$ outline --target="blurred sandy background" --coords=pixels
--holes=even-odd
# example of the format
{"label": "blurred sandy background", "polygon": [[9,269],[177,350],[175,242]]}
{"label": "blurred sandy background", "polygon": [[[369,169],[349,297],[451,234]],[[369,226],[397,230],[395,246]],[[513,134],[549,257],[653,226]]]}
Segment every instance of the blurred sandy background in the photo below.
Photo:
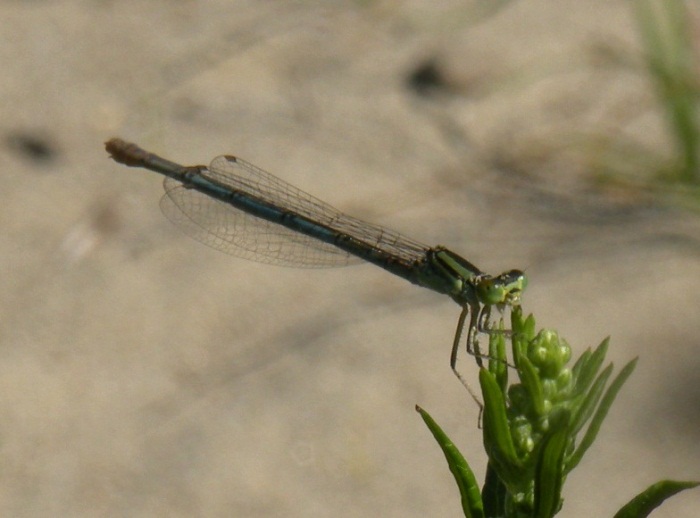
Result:
{"label": "blurred sandy background", "polygon": [[[700,478],[699,383],[700,225],[694,216],[652,206],[631,193],[592,189],[585,135],[632,136],[661,151],[670,147],[648,83],[637,71],[610,63],[616,51],[634,56],[639,47],[627,1],[515,0],[489,12],[487,2],[367,1],[16,1],[0,2],[0,163],[1,277],[0,372],[0,515],[5,516],[416,516],[460,516],[459,495],[439,449],[413,408],[417,402],[434,415],[482,477],[484,464],[475,406],[449,370],[448,355],[459,307],[369,265],[329,270],[297,270],[256,264],[219,253],[183,236],[158,211],[161,177],[120,166],[107,158],[102,142],[117,135],[181,163],[200,164],[221,153],[237,154],[356,216],[400,230],[423,243],[447,245],[491,273],[524,267],[531,278],[524,309],[537,315],[539,325],[558,329],[578,352],[612,334],[610,358],[618,367],[639,354],[639,366],[615,405],[594,447],[566,483],[564,517],[610,516],[631,497],[659,478]],[[697,516],[700,498],[696,490],[671,499],[654,517]],[[461,369],[477,383],[471,359]]]}

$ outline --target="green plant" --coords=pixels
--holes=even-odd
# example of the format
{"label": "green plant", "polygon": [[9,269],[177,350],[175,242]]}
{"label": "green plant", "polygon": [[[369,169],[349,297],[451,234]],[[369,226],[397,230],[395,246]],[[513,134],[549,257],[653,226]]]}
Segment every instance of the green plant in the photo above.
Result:
{"label": "green plant", "polygon": [[655,87],[658,101],[665,114],[670,132],[676,147],[676,158],[665,173],[665,181],[696,184],[700,181],[700,121],[698,117],[698,107],[700,96],[692,30],[690,23],[691,17],[684,0],[639,0],[632,2],[644,50],[644,62]]}
{"label": "green plant", "polygon": [[655,151],[633,138],[624,138],[620,135],[612,139],[602,136],[591,139],[589,149],[595,159],[594,167],[599,170],[598,179],[603,183],[631,187],[651,194],[664,203],[698,211],[700,198],[700,77],[697,67],[698,57],[693,12],[685,0],[636,0],[631,4],[642,47],[641,59],[630,59],[629,52],[609,54],[615,64],[643,72],[653,84],[657,106],[661,109],[673,148],[669,154]]}
{"label": "green plant", "polygon": [[[480,369],[480,383],[484,402],[483,417],[483,442],[489,459],[483,488],[481,492],[472,470],[455,445],[424,409],[417,409],[442,449],[460,491],[465,516],[472,518],[493,517],[535,517],[542,518],[554,516],[562,507],[561,491],[568,473],[576,467],[594,440],[619,390],[635,368],[636,359],[629,362],[605,389],[613,370],[612,363],[601,370],[608,347],[608,340],[603,341],[594,351],[586,350],[571,368],[567,367],[572,354],[569,346],[555,331],[543,330],[536,334],[534,317],[523,318],[519,307],[512,311],[512,332],[491,332],[488,367]],[[645,490],[616,514],[616,518],[645,517],[665,499],[682,490],[697,486],[697,482],[662,481]],[[518,381],[509,385],[506,345],[507,333],[512,344],[512,356]]]}

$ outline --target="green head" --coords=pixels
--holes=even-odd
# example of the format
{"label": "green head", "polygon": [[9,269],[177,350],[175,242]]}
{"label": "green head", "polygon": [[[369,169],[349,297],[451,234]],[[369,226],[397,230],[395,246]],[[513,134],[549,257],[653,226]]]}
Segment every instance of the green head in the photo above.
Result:
{"label": "green head", "polygon": [[519,270],[512,270],[503,273],[495,277],[487,276],[480,277],[475,284],[478,300],[485,305],[501,305],[512,306],[520,304],[521,295],[527,286],[527,278],[523,272]]}

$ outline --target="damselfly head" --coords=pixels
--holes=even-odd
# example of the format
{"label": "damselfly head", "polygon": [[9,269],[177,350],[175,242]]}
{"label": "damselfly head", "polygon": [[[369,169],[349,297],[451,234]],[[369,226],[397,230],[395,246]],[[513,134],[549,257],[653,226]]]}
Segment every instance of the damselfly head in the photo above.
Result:
{"label": "damselfly head", "polygon": [[482,304],[491,305],[503,305],[512,306],[520,303],[522,293],[527,286],[527,278],[523,272],[519,270],[513,270],[503,273],[495,277],[487,276],[480,278],[477,287],[478,298]]}

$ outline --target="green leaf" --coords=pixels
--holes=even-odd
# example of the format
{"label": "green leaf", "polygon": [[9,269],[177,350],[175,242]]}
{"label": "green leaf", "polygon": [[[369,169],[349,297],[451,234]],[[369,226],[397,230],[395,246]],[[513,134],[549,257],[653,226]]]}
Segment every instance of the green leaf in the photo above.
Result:
{"label": "green leaf", "polygon": [[668,498],[684,490],[693,488],[699,486],[700,482],[692,481],[680,481],[664,480],[656,483],[650,486],[644,491],[638,495],[616,513],[614,518],[643,518],[647,516]]}
{"label": "green leaf", "polygon": [[539,456],[536,469],[535,488],[535,512],[533,516],[540,518],[550,518],[556,514],[561,506],[561,494],[564,478],[563,469],[564,457],[568,442],[569,429],[563,428],[545,437],[543,441],[543,448]]}
{"label": "green leaf", "polygon": [[523,319],[522,314],[522,306],[517,306],[512,309],[511,314],[511,327],[513,336],[517,336],[521,335],[526,332],[526,323]]}
{"label": "green leaf", "polygon": [[592,354],[590,348],[587,348],[580,356],[572,368],[572,374],[574,379],[577,380],[581,377],[581,372],[585,367],[589,360]]}
{"label": "green leaf", "polygon": [[536,369],[527,357],[523,355],[518,366],[518,372],[523,385],[527,390],[530,396],[530,399],[538,416],[544,415],[545,411],[545,403],[543,387],[540,377]]}
{"label": "green leaf", "polygon": [[[605,358],[607,351],[609,342],[609,338],[606,338],[587,359],[581,366],[581,367],[577,374],[575,393],[581,393],[586,392],[595,378]],[[575,367],[579,366],[578,361]]]}
{"label": "green leaf", "polygon": [[578,448],[568,461],[566,471],[567,473],[574,469],[595,439],[606,416],[620,389],[632,373],[637,364],[637,357],[635,359],[627,363],[614,380],[606,392]]}
{"label": "green leaf", "polygon": [[493,464],[489,462],[487,466],[484,486],[482,492],[482,497],[484,505],[484,509],[486,514],[489,518],[506,517],[506,509],[507,489],[504,483],[498,476],[494,468]]}
{"label": "green leaf", "polygon": [[502,318],[499,323],[499,329],[491,333],[489,339],[489,370],[496,378],[500,387],[502,392],[506,391],[508,383],[508,368],[506,350],[506,338],[505,327]]}
{"label": "green leaf", "polygon": [[426,424],[441,448],[446,458],[449,468],[453,475],[460,491],[462,502],[462,506],[464,513],[467,518],[484,518],[483,504],[480,493],[479,487],[472,471],[467,462],[454,444],[427,412],[416,404],[416,409],[420,414]]}
{"label": "green leaf", "polygon": [[608,380],[613,370],[612,364],[605,368],[595,381],[593,385],[588,391],[583,400],[575,409],[575,415],[572,424],[572,434],[577,434],[583,427],[595,410],[602,395]]}
{"label": "green leaf", "polygon": [[521,307],[516,307],[511,314],[512,337],[511,337],[513,352],[513,359],[516,369],[519,364],[520,358],[526,354],[529,341],[533,339],[535,335],[535,319],[531,314],[523,322]]}
{"label": "green leaf", "polygon": [[483,426],[483,436],[485,449],[499,476],[505,484],[517,483],[522,477],[522,464],[517,455],[510,431],[506,410],[505,399],[495,378],[487,369],[481,369],[479,375],[480,382],[484,399]]}

